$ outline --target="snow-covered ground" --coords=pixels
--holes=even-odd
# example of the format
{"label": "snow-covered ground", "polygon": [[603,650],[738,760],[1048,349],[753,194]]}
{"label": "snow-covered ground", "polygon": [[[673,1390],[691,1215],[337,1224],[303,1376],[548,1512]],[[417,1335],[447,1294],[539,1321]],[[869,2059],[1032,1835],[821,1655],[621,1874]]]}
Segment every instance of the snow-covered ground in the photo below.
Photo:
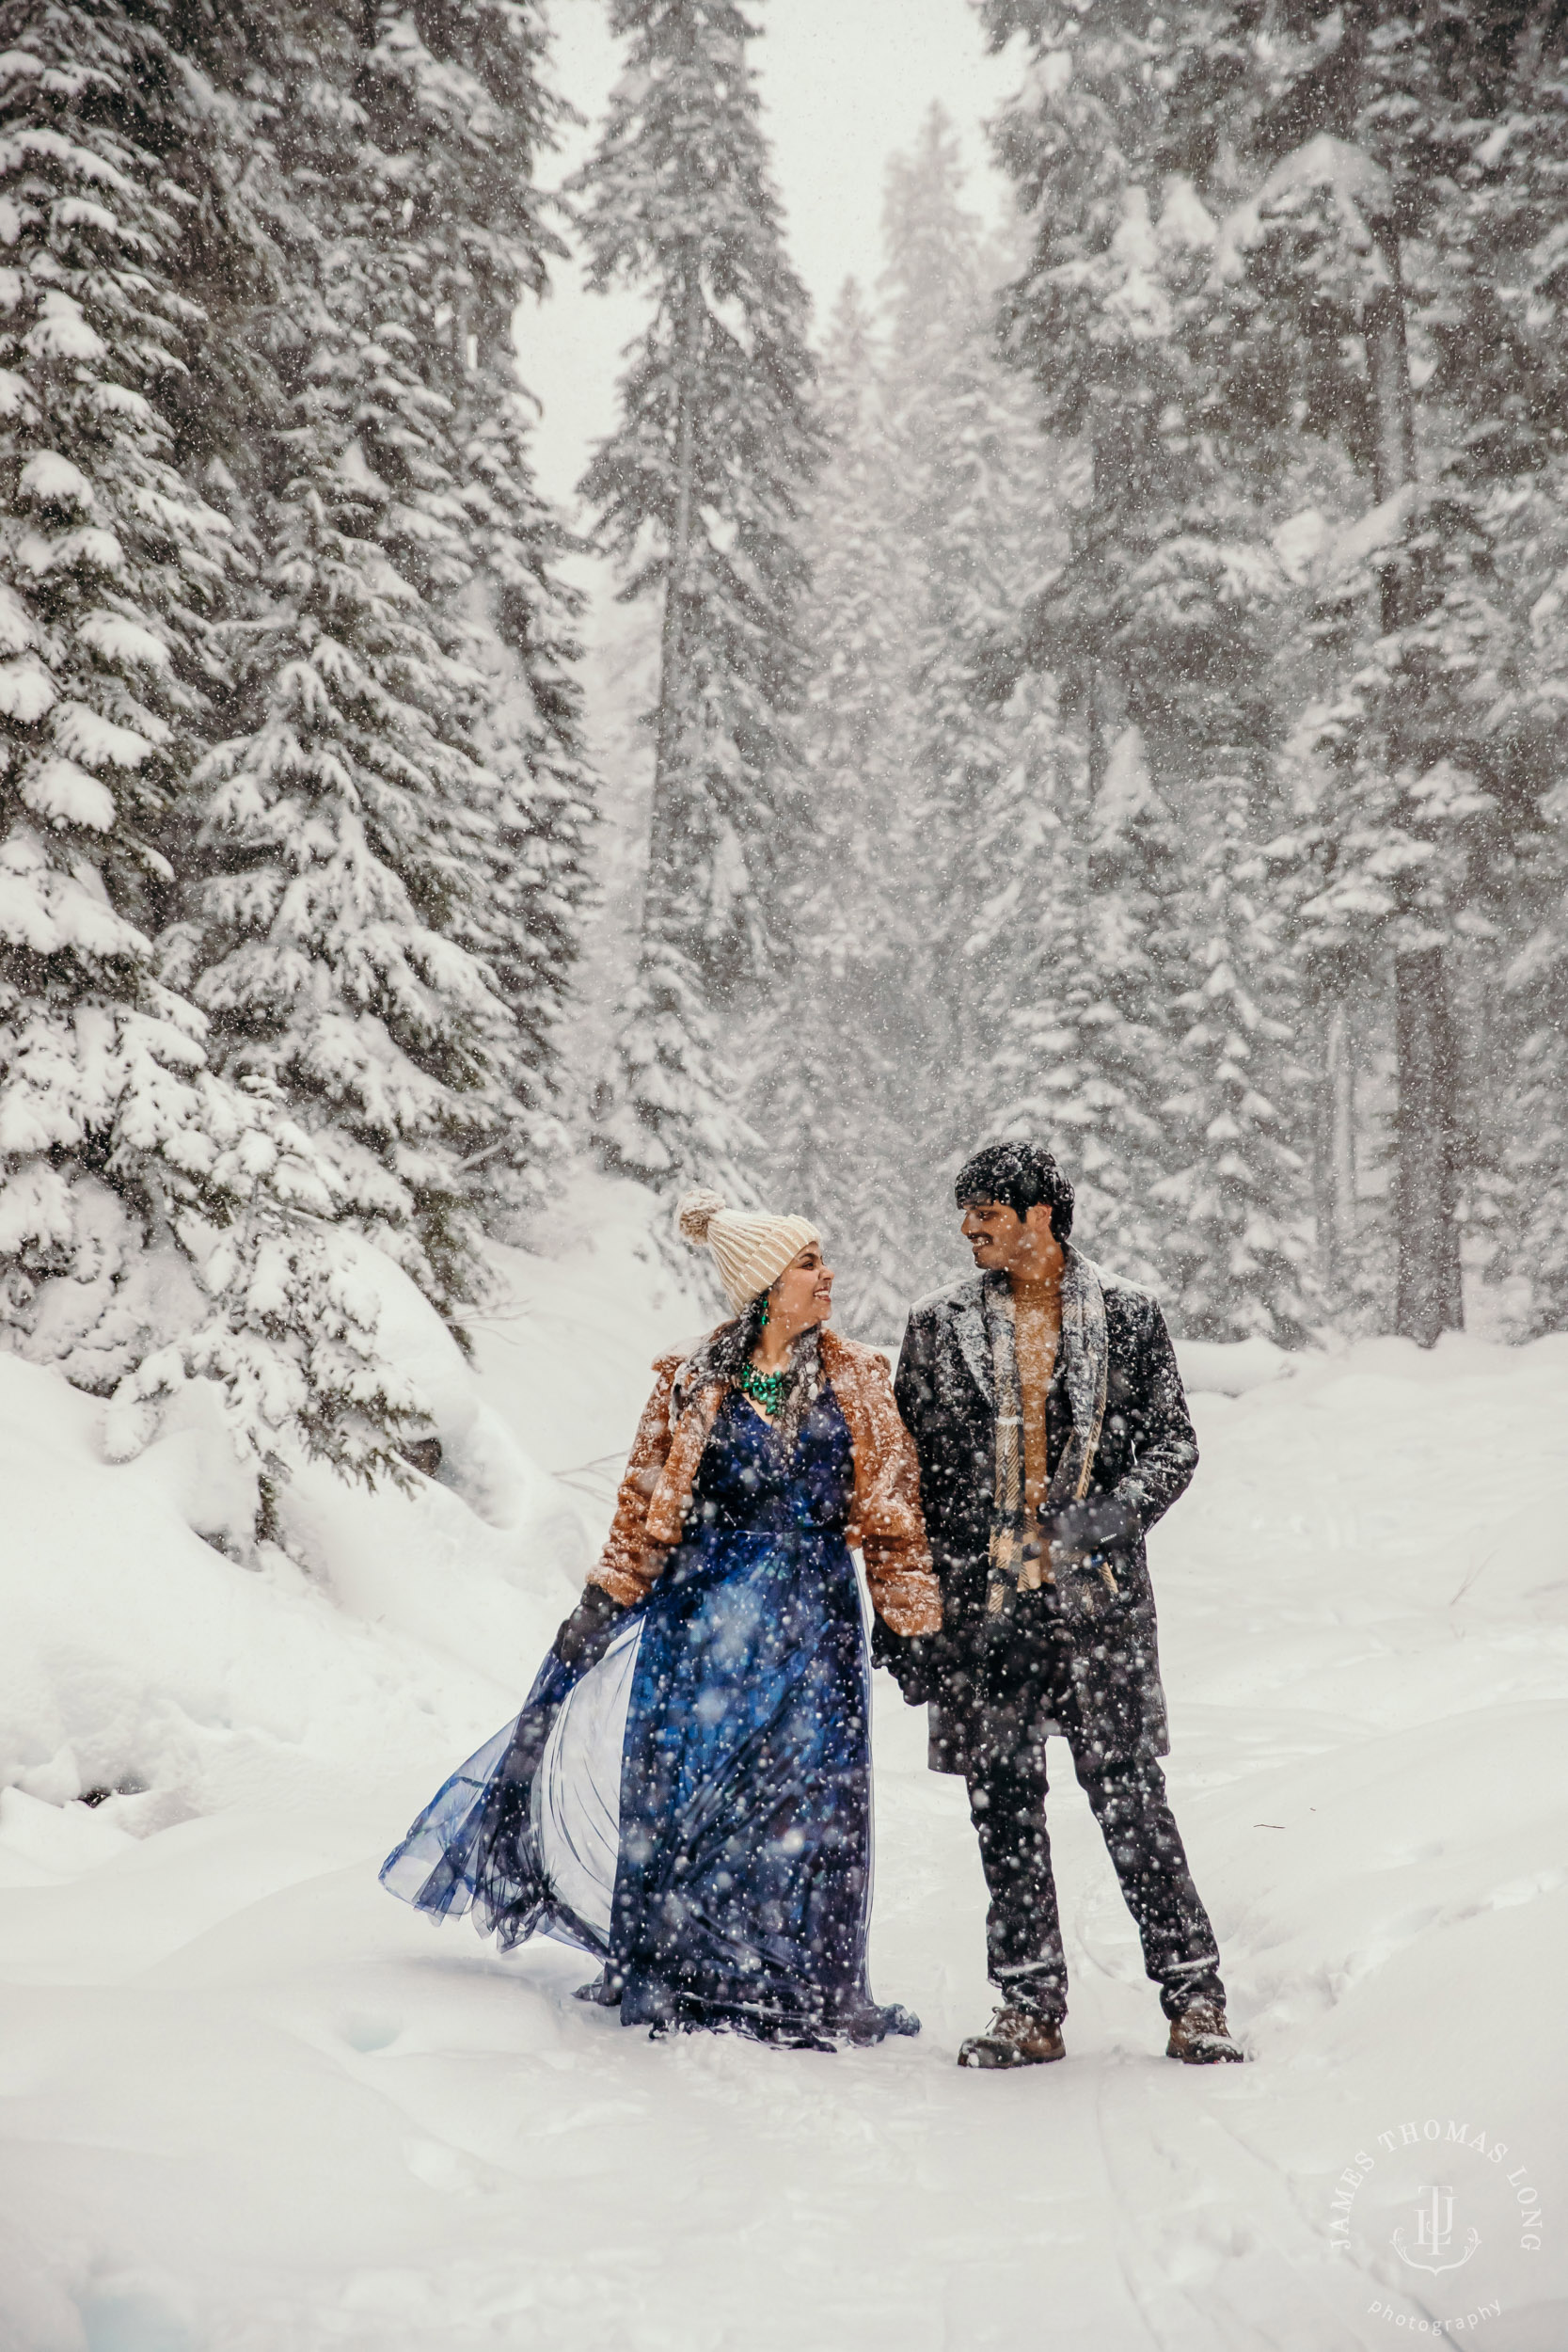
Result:
{"label": "snow-covered ground", "polygon": [[508,1301],[484,1322],[475,1374],[393,1287],[449,1450],[442,1483],[371,1501],[310,1480],[289,1502],[290,1560],[243,1555],[239,1501],[198,1413],[129,1467],[102,1462],[94,1405],[0,1357],[0,2345],[23,2352],[414,2352],[570,2345],[573,2352],[1033,2352],[1376,2347],[1448,2328],[1494,2352],[1568,2352],[1568,1339],[1513,1352],[1448,1342],[1431,1359],[1386,1341],[1282,1376],[1263,1359],[1190,1350],[1204,1464],[1152,1549],[1176,1738],[1170,1780],[1253,2063],[1207,2073],[1166,2063],[1161,2015],[1064,1748],[1053,1820],[1074,1980],[1066,2064],[1011,2077],[959,2074],[957,2043],[986,2016],[980,1877],[958,1786],[925,1773],[920,1721],[879,1689],[875,1988],[924,2016],[920,2040],[826,2058],[702,2037],[654,2044],[569,1998],[585,1963],[548,1945],[499,1959],[463,1924],[436,1931],[380,1893],[374,1867],[445,1772],[514,1709],[598,1534],[656,1343],[691,1331],[696,1312],[642,1255],[634,1198],[606,1189],[578,1200],[560,1258],[500,1253]]}

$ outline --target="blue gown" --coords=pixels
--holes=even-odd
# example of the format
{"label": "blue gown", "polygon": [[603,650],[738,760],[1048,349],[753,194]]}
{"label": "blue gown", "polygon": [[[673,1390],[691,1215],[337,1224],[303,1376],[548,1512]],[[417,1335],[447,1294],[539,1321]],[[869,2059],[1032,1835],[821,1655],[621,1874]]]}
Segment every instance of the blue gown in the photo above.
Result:
{"label": "blue gown", "polygon": [[868,1663],[858,1588],[845,1539],[854,1480],[848,1430],[831,1388],[822,1389],[787,1459],[780,1437],[737,1392],[724,1400],[704,1454],[685,1538],[643,1599],[618,1621],[603,1657],[570,1669],[549,1653],[521,1713],[445,1786],[381,1870],[388,1889],[436,1917],[467,1911],[505,1947],[538,1931],[580,1947],[604,1963],[598,1986],[585,1989],[630,2026],[728,2028],[810,2047],[919,2030],[909,2011],[873,2003],[864,1973],[872,1880]]}

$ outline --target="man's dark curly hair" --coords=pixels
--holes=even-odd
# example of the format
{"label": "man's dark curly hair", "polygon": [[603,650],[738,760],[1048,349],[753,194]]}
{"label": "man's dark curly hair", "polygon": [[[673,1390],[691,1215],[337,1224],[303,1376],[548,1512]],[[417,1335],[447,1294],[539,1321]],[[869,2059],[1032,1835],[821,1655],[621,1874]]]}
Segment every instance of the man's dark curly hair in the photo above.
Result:
{"label": "man's dark curly hair", "polygon": [[1058,1243],[1066,1245],[1072,1226],[1074,1188],[1046,1146],[1033,1142],[998,1140],[987,1144],[963,1166],[955,1183],[955,1199],[959,1208],[981,1203],[1006,1205],[1022,1219],[1034,1205],[1050,1205],[1052,1230]]}

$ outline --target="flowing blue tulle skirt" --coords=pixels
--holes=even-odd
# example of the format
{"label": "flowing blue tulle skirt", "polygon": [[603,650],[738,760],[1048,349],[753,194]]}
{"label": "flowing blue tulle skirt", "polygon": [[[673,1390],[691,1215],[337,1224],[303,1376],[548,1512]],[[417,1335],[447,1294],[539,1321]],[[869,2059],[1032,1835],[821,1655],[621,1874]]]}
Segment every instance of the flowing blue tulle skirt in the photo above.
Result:
{"label": "flowing blue tulle skirt", "polygon": [[859,1589],[840,1527],[845,1498],[821,1472],[835,1462],[843,1487],[848,1439],[829,1391],[787,1467],[768,1454],[771,1434],[748,1406],[727,1407],[711,1441],[698,1533],[672,1553],[647,1598],[619,1620],[604,1656],[573,1669],[548,1655],[521,1712],[446,1784],[381,1871],[388,1889],[436,1917],[467,1912],[505,1947],[540,1931],[579,1947],[603,1963],[594,1994],[631,2025],[725,2027],[814,2047],[918,2029],[908,2011],[873,2003],[864,1968],[873,1875],[868,1663]]}

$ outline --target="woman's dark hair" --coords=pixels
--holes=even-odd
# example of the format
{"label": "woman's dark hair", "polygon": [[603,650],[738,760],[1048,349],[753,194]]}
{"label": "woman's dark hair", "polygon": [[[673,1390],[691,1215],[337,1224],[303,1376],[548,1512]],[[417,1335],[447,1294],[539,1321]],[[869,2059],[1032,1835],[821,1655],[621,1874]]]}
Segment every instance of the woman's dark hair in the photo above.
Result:
{"label": "woman's dark hair", "polygon": [[1046,1146],[1027,1141],[996,1141],[987,1144],[963,1166],[955,1183],[955,1200],[959,1207],[984,1203],[1006,1205],[1022,1219],[1031,1206],[1050,1206],[1052,1231],[1058,1243],[1067,1243],[1072,1226],[1074,1188]]}
{"label": "woman's dark hair", "polygon": [[701,1355],[711,1375],[734,1382],[756,1345],[766,1322],[767,1292],[762,1293],[736,1315],[719,1327],[711,1336]]}
{"label": "woman's dark hair", "polygon": [[[764,1329],[768,1301],[765,1292],[729,1321],[719,1327],[693,1354],[681,1376],[689,1393],[709,1380],[734,1389]],[[772,1421],[787,1454],[792,1453],[805,1419],[822,1386],[818,1329],[813,1325],[794,1337],[787,1360],[784,1389]]]}

